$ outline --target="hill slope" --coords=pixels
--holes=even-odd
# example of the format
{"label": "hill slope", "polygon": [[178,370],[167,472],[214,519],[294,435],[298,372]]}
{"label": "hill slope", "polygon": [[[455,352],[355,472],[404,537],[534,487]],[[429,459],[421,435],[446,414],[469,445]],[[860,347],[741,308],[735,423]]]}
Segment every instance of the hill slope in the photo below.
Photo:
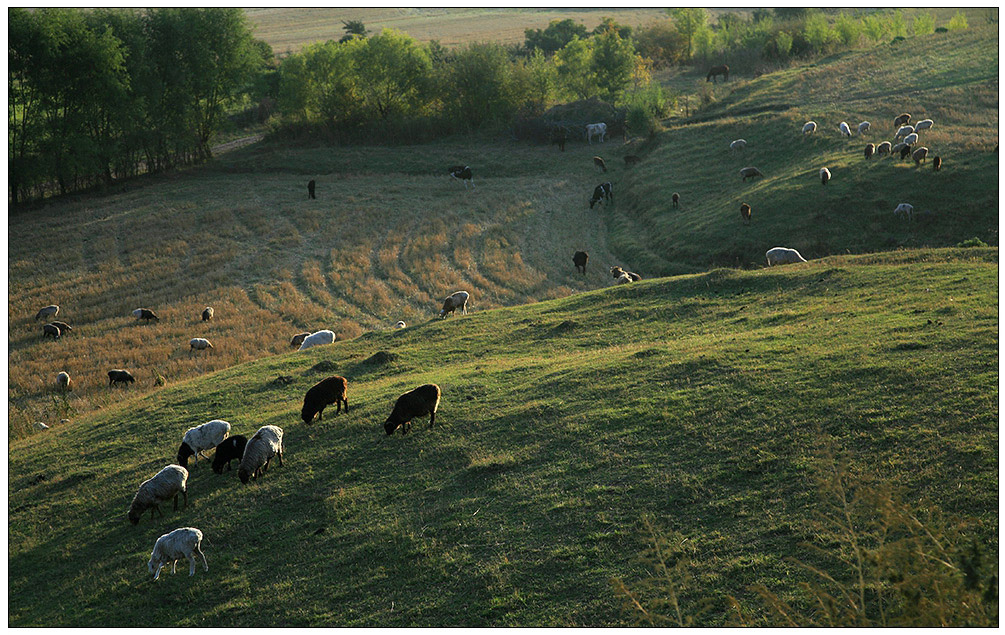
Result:
{"label": "hill slope", "polygon": [[[721,623],[726,593],[751,602],[748,586],[759,581],[788,598],[803,574],[784,560],[808,540],[813,485],[808,467],[824,434],[834,438],[875,475],[905,488],[910,500],[929,499],[947,511],[977,518],[976,535],[997,553],[998,509],[997,249],[905,251],[882,255],[838,257],[756,272],[726,270],[639,283],[377,333],[309,352],[278,355],[220,371],[122,402],[90,418],[12,443],[9,458],[9,618],[11,625],[251,626],[625,625],[608,581],[612,575],[632,580],[642,573],[632,558],[644,548],[639,518],[649,512],[694,541],[702,556],[698,587],[717,604],[705,623]],[[286,429],[286,460],[252,485],[242,486],[233,472],[218,477],[201,464],[191,472],[189,509],[132,527],[124,516],[137,484],[172,460],[184,429],[217,416],[233,423],[233,433],[249,435],[264,424]],[[210,571],[150,581],[144,565],[157,535],[186,524],[204,530]],[[417,421],[412,434],[386,438],[380,427],[398,393],[424,382],[438,382],[444,395],[434,431]],[[333,372],[348,377],[350,412],[309,427],[297,420],[303,392]],[[293,377],[289,386],[273,381],[279,374]]]}

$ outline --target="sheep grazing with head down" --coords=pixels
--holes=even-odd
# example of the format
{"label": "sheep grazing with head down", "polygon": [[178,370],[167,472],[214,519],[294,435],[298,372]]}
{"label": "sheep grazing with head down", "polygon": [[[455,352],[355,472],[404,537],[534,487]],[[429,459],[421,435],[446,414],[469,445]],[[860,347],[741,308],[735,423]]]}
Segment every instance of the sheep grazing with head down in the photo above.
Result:
{"label": "sheep grazing with head down", "polygon": [[195,455],[196,465],[201,454],[203,459],[209,459],[203,453],[208,450],[213,449],[229,436],[231,424],[223,420],[214,419],[208,422],[189,429],[184,434],[182,443],[178,450],[177,459],[178,464],[186,468],[188,467],[188,457]]}
{"label": "sheep grazing with head down", "polygon": [[107,372],[109,379],[109,386],[112,387],[115,383],[130,384],[135,382],[134,377],[128,371],[120,369],[114,369]]}
{"label": "sheep grazing with head down", "polygon": [[877,146],[876,153],[879,157],[880,156],[891,153],[892,145],[890,141],[886,141],[881,143]]}
{"label": "sheep grazing with head down", "polygon": [[894,128],[897,128],[906,124],[910,123],[911,115],[908,113],[904,113],[895,118],[894,123]]}
{"label": "sheep grazing with head down", "polygon": [[311,424],[317,416],[319,423],[323,418],[323,411],[328,405],[336,404],[336,415],[341,412],[343,405],[348,414],[347,389],[347,380],[340,376],[331,376],[317,383],[306,392],[301,413],[301,418],[305,424]]}
{"label": "sheep grazing with head down", "polygon": [[402,329],[406,328],[406,323],[403,321],[398,321],[395,325],[395,329]]}
{"label": "sheep grazing with head down", "polygon": [[940,171],[942,164],[942,160],[940,156],[934,156],[933,159],[933,167],[934,171]]}
{"label": "sheep grazing with head down", "polygon": [[50,305],[45,307],[44,307],[38,311],[34,319],[37,320],[56,316],[59,311],[59,305]]}
{"label": "sheep grazing with head down", "polygon": [[679,206],[680,196],[678,192],[674,192],[672,195],[672,207],[676,210]]}
{"label": "sheep grazing with head down", "polygon": [[178,508],[178,494],[183,495],[185,508],[187,508],[187,486],[188,470],[178,465],[168,465],[155,475],[141,484],[132,501],[128,515],[129,520],[133,525],[137,524],[146,510],[151,509],[151,520],[155,512],[163,516],[159,508],[159,504],[173,498],[174,504],[173,508],[176,512]]}
{"label": "sheep grazing with head down", "polygon": [[204,571],[208,571],[208,563],[205,556],[201,550],[201,542],[204,534],[198,529],[189,527],[184,527],[160,536],[155,543],[148,565],[148,571],[154,574],[154,580],[158,580],[162,568],[170,563],[172,575],[176,572],[177,560],[186,559],[190,562],[190,577],[194,576],[196,564],[196,553],[203,559]]}
{"label": "sheep grazing with head down", "polygon": [[335,342],[335,334],[330,330],[320,330],[305,337],[298,350],[303,351],[313,347],[331,344]]}
{"label": "sheep grazing with head down", "polygon": [[900,153],[900,157],[902,160],[909,156],[912,150],[911,146],[906,143],[902,149],[901,147]]}
{"label": "sheep grazing with head down", "polygon": [[913,219],[913,205],[905,203],[901,203],[895,208],[894,212],[895,216],[909,220]]}
{"label": "sheep grazing with head down", "polygon": [[589,203],[591,210],[597,202],[602,204],[605,199],[613,203],[613,185],[609,182],[605,182],[595,187]]}
{"label": "sheep grazing with head down", "polygon": [[891,147],[891,155],[900,154],[904,149],[910,147],[906,143],[900,142]]}
{"label": "sheep grazing with head down", "polygon": [[417,417],[430,416],[430,424],[429,429],[433,428],[441,394],[440,388],[435,384],[425,384],[399,396],[391,413],[384,424],[385,433],[390,437],[398,427],[402,427],[402,435],[407,434],[411,427],[411,420]]}
{"label": "sheep grazing with head down", "polygon": [[740,210],[741,218],[744,220],[745,224],[749,224],[751,219],[752,213],[752,209],[750,205],[744,202],[745,203],[741,203]]}
{"label": "sheep grazing with head down", "polygon": [[904,143],[909,146],[912,146],[917,143],[919,139],[919,135],[916,133],[912,133],[904,138]]}
{"label": "sheep grazing with head down", "polygon": [[865,159],[870,159],[873,155],[875,151],[875,146],[871,142],[865,146],[864,153]]}
{"label": "sheep grazing with head down", "polygon": [[573,257],[573,261],[577,271],[585,275],[586,273],[586,267],[588,262],[589,256],[588,252],[582,251],[576,251]]}
{"label": "sheep grazing with head down", "polygon": [[744,139],[738,139],[730,142],[730,150],[735,151],[740,151],[744,149],[747,143]]}
{"label": "sheep grazing with head down", "polygon": [[864,121],[859,123],[857,128],[860,135],[865,135],[869,131],[871,127],[871,123],[867,121]]}
{"label": "sheep grazing with head down", "polygon": [[806,262],[806,260],[801,256],[797,250],[783,247],[776,247],[766,251],[766,258],[768,266],[772,266],[779,264]]}
{"label": "sheep grazing with head down", "polygon": [[603,158],[599,156],[594,156],[593,159],[594,165],[603,172],[606,173],[607,171],[606,164]]}
{"label": "sheep grazing with head down", "polygon": [[745,182],[748,178],[752,179],[756,177],[763,177],[763,173],[755,167],[745,167],[741,168],[739,172],[742,178],[742,181]]}
{"label": "sheep grazing with head down", "polygon": [[815,132],[817,125],[814,121],[806,122],[802,128],[802,132],[804,136],[808,134],[811,134]]}
{"label": "sheep grazing with head down", "polygon": [[42,328],[43,330],[43,339],[50,336],[57,340],[61,337],[61,333],[60,329],[56,326],[52,324],[44,324]]}
{"label": "sheep grazing with head down", "polygon": [[819,175],[822,185],[826,185],[831,178],[831,173],[828,168],[824,167],[819,170]]}
{"label": "sheep grazing with head down", "polygon": [[212,344],[208,339],[204,338],[193,338],[189,340],[190,347],[190,351],[200,351],[214,348]]}
{"label": "sheep grazing with head down", "polygon": [[310,335],[309,331],[308,332],[300,333],[293,336],[290,342],[290,347],[294,348],[299,346],[303,343],[304,339]]}
{"label": "sheep grazing with head down", "polygon": [[159,317],[152,311],[148,309],[142,308],[136,308],[131,313],[135,318],[144,320],[148,321],[152,320],[155,322],[159,322]]}
{"label": "sheep grazing with head down", "polygon": [[844,136],[848,137],[853,136],[849,126],[846,122],[843,121],[839,123],[839,127],[840,131]]}
{"label": "sheep grazing with head down", "polygon": [[899,128],[895,136],[895,139],[900,139],[909,135],[915,133],[915,128],[910,125],[906,125]]}
{"label": "sheep grazing with head down", "polygon": [[915,126],[915,132],[919,132],[922,130],[931,129],[934,124],[933,119],[925,119],[918,122]]}
{"label": "sheep grazing with head down", "polygon": [[439,318],[444,318],[453,313],[456,309],[460,309],[462,314],[466,315],[466,305],[470,296],[467,291],[457,291],[444,299],[442,308],[439,314]]}
{"label": "sheep grazing with head down", "polygon": [[643,278],[639,274],[632,272],[625,271],[621,267],[617,266],[611,266],[610,271],[613,278],[617,279],[623,276],[627,276],[631,282],[639,281]]}
{"label": "sheep grazing with head down", "polygon": [[214,316],[215,310],[211,307],[205,307],[201,315],[202,321],[210,321]]}
{"label": "sheep grazing with head down", "polygon": [[242,457],[247,443],[247,438],[242,435],[235,435],[224,440],[216,446],[212,466],[212,472],[222,475],[224,467],[229,471],[231,470],[231,462],[236,458],[239,462]]}
{"label": "sheep grazing with head down", "polygon": [[919,147],[912,152],[911,157],[915,162],[917,167],[922,163],[924,163],[928,155],[929,151],[927,147]]}
{"label": "sheep grazing with head down", "polygon": [[242,483],[247,484],[252,478],[256,479],[267,471],[273,457],[278,457],[280,467],[283,467],[283,431],[279,426],[267,425],[261,427],[247,444],[239,466],[238,475]]}
{"label": "sheep grazing with head down", "polygon": [[58,321],[51,321],[50,324],[57,327],[60,331],[61,337],[66,335],[73,330],[69,325],[64,322]]}
{"label": "sheep grazing with head down", "polygon": [[56,389],[59,391],[72,391],[72,382],[70,377],[68,373],[63,371],[58,373],[56,379]]}

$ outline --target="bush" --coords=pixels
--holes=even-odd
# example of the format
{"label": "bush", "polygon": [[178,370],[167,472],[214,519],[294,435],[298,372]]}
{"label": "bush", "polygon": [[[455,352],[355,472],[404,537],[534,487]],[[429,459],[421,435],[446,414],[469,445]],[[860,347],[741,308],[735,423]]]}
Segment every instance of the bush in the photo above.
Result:
{"label": "bush", "polygon": [[955,30],[960,30],[968,28],[968,24],[966,16],[962,12],[958,11],[949,22],[947,26],[950,31]]}
{"label": "bush", "polygon": [[935,28],[935,17],[930,13],[919,13],[914,18],[912,26],[915,35],[927,35],[932,33]]}
{"label": "bush", "polygon": [[983,241],[977,237],[965,240],[957,244],[956,247],[961,248],[984,247],[988,247],[988,244]]}

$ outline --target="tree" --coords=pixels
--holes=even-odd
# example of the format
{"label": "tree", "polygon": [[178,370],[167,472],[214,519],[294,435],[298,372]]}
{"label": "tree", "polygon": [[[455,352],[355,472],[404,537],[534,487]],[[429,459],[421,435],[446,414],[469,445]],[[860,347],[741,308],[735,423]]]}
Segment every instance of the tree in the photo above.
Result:
{"label": "tree", "polygon": [[617,30],[610,29],[592,38],[592,61],[590,67],[600,91],[601,98],[614,102],[630,81],[635,64],[636,53],[631,41],[620,37]]}
{"label": "tree", "polygon": [[693,39],[696,33],[707,25],[708,13],[706,9],[702,8],[677,8],[669,10],[671,15],[678,30],[687,43],[686,56],[686,60],[691,60],[693,51]]}
{"label": "tree", "polygon": [[455,121],[469,128],[476,128],[487,122],[503,120],[513,115],[527,98],[515,73],[515,67],[504,48],[496,43],[472,43],[456,51],[447,71],[445,90],[448,108]]}
{"label": "tree", "polygon": [[345,33],[339,41],[341,43],[357,38],[366,38],[369,32],[361,20],[351,20],[347,21],[343,21],[343,29]]}
{"label": "tree", "polygon": [[396,115],[408,115],[422,108],[425,103],[426,91],[431,75],[432,65],[426,48],[419,46],[413,38],[396,30],[384,29],[380,34],[361,41],[363,45],[356,52],[354,58],[360,82],[360,90],[366,106],[386,121]]}
{"label": "tree", "polygon": [[525,47],[529,52],[537,48],[548,54],[556,52],[564,47],[576,37],[585,40],[587,36],[586,26],[577,23],[570,19],[552,20],[546,29],[525,29]]}
{"label": "tree", "polygon": [[596,36],[611,31],[615,31],[623,39],[627,39],[631,37],[633,31],[631,26],[618,24],[615,20],[609,17],[603,17],[600,24],[592,30],[591,35]]}
{"label": "tree", "polygon": [[575,37],[555,54],[555,60],[560,82],[567,92],[577,99],[585,99],[597,95],[599,91],[596,80],[591,68],[593,59],[588,41]]}

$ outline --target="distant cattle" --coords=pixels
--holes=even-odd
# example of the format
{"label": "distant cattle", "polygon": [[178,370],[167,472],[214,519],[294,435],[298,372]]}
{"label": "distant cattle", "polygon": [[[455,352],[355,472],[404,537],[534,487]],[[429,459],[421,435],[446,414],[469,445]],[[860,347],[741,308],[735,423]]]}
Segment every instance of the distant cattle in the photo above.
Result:
{"label": "distant cattle", "polygon": [[586,124],[586,134],[589,144],[592,144],[592,139],[595,135],[600,137],[600,142],[604,143],[604,138],[607,134],[607,127],[606,123]]}
{"label": "distant cattle", "polygon": [[728,81],[729,73],[729,66],[724,64],[710,68],[707,74],[706,81],[711,81],[716,84],[715,77],[721,75],[724,77],[724,81]]}
{"label": "distant cattle", "polygon": [[470,167],[468,166],[455,165],[449,168],[450,177],[463,181],[467,190],[469,182],[472,188],[474,188],[472,171]]}
{"label": "distant cattle", "polygon": [[602,203],[603,199],[605,199],[613,203],[613,198],[612,185],[609,181],[596,186],[589,203],[592,210],[596,203]]}
{"label": "distant cattle", "polygon": [[586,267],[589,257],[588,253],[584,251],[578,251],[574,253],[573,260],[575,267],[576,265],[577,270],[585,275],[586,271]]}

